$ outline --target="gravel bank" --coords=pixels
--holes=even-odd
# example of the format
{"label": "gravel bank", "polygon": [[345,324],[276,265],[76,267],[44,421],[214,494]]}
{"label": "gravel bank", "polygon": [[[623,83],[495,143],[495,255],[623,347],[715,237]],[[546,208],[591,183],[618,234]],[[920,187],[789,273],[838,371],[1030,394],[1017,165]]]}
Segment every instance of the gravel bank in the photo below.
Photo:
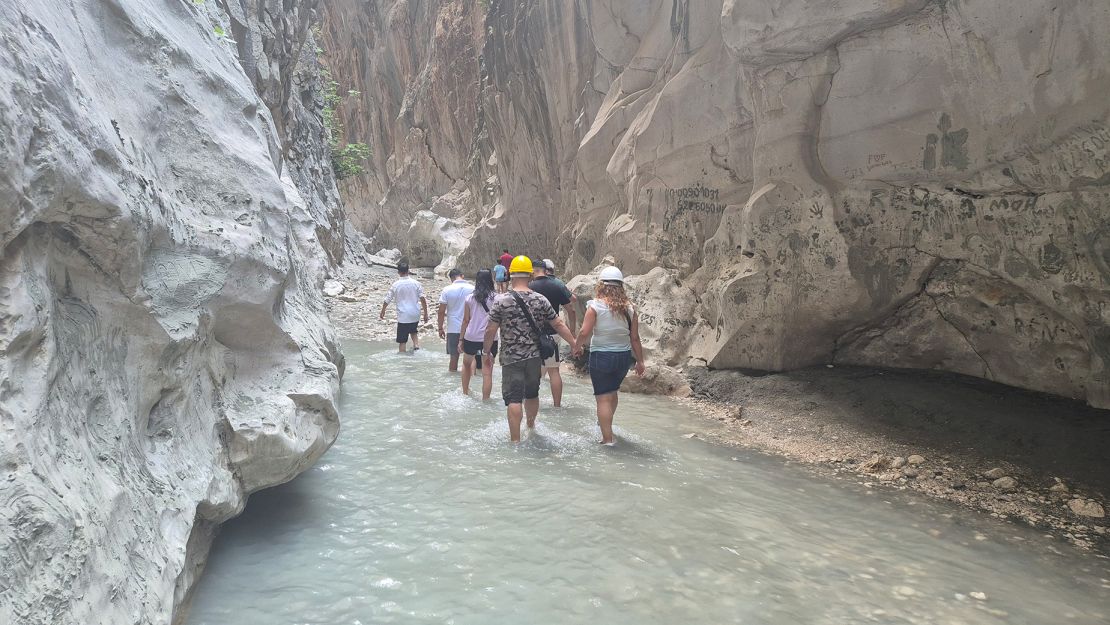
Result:
{"label": "gravel bank", "polygon": [[1028,523],[1104,557],[1110,556],[1110,524],[1106,516],[1110,486],[1110,412],[1093,409],[1081,403],[952,374],[839,367],[765,375],[697,368],[689,372],[693,397],[684,400],[721,425],[705,435],[717,443],[761,449],[807,464],[822,472],[858,480],[874,488],[911,489],[1013,521]]}
{"label": "gravel bank", "polygon": [[[325,287],[327,307],[332,321],[341,337],[377,341],[393,341],[395,337],[396,309],[391,305],[387,311],[385,320],[379,320],[380,307],[391,285],[399,277],[394,269],[380,266],[346,268],[341,277],[328,281]],[[437,336],[436,313],[441,290],[450,283],[445,277],[435,277],[431,269],[414,267],[412,274],[424,287],[429,309],[429,321],[421,327],[421,341],[431,339],[442,347],[442,343]]]}

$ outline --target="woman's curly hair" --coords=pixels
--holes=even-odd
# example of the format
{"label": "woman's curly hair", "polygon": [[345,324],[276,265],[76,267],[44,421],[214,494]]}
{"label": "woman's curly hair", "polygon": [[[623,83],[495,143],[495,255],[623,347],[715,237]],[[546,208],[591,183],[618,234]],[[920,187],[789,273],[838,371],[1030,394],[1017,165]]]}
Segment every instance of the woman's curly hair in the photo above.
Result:
{"label": "woman's curly hair", "polygon": [[621,285],[602,282],[598,284],[595,293],[596,299],[603,301],[614,314],[618,312],[631,322],[631,302],[623,286]]}

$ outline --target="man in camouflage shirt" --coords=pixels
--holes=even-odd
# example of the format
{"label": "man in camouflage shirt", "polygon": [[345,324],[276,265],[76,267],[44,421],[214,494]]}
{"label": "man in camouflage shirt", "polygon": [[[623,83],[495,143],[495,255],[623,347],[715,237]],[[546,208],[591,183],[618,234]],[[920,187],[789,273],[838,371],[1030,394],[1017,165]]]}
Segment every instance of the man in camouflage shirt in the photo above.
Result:
{"label": "man in camouflage shirt", "polygon": [[521,421],[526,413],[528,429],[534,427],[539,407],[539,393],[542,363],[539,347],[539,335],[532,327],[513,294],[524,303],[537,327],[542,333],[545,322],[574,349],[576,345],[573,334],[557,315],[546,297],[529,289],[528,285],[532,277],[532,263],[527,257],[519,256],[512,261],[510,270],[511,286],[509,293],[498,296],[490,308],[484,348],[486,366],[493,367],[491,352],[493,342],[500,331],[500,356],[502,368],[502,394],[506,405],[511,442],[519,442]]}

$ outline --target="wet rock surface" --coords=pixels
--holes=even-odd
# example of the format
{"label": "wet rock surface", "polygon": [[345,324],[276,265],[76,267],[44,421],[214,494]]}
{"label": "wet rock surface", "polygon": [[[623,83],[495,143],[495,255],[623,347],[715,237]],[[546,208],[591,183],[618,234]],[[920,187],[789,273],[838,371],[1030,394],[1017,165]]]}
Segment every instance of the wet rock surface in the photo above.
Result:
{"label": "wet rock surface", "polygon": [[242,510],[248,493],[291,479],[321,455],[338,435],[335,399],[343,363],[320,294],[325,269],[344,253],[343,230],[319,110],[318,76],[308,35],[315,2],[255,0],[226,3],[118,1],[110,2],[19,2],[0,5],[4,44],[0,49],[0,344],[0,622],[27,625],[70,623],[168,623],[176,619],[202,567],[216,526]]}
{"label": "wet rock surface", "polygon": [[[654,359],[673,365],[696,357],[716,368],[787,370],[826,363],[946,370],[1110,406],[1110,197],[1104,189],[1110,161],[1110,104],[1097,95],[1110,90],[1110,78],[1095,66],[1109,55],[1110,8],[1095,0],[1079,0],[1057,8],[1026,0],[1014,4],[792,0],[758,3],[733,0],[472,2],[460,0],[365,2],[338,0],[325,7],[324,29],[337,69],[361,95],[340,112],[378,150],[366,174],[343,185],[354,218],[366,235],[433,263],[452,256],[471,268],[488,263],[501,248],[556,259],[566,277],[589,272],[608,254],[632,276],[656,275],[635,285]],[[426,227],[426,210],[445,220],[441,231],[469,233],[462,246]],[[674,300],[673,281],[687,295]]]}

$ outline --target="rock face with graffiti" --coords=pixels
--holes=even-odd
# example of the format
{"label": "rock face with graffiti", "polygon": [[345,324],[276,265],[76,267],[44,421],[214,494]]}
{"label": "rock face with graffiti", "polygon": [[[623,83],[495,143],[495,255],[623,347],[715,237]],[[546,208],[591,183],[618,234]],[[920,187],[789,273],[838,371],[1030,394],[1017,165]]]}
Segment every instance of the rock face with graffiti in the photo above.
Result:
{"label": "rock face with graffiti", "polygon": [[[659,358],[676,365],[697,357],[714,366],[782,370],[827,362],[952,370],[1110,406],[1110,100],[1109,55],[1110,9],[1095,0],[1063,2],[959,3],[924,0],[822,2],[817,0],[651,0],[631,4],[600,0],[468,3],[440,0],[415,9],[401,1],[373,7],[383,38],[365,53],[380,61],[354,89],[369,94],[385,73],[402,76],[386,145],[373,176],[386,199],[367,210],[387,221],[400,209],[399,233],[419,210],[431,210],[460,224],[470,237],[449,255],[463,263],[482,263],[503,243],[518,252],[551,254],[569,275],[590,273],[607,255],[636,277],[637,296],[655,323],[644,324]],[[431,89],[429,78],[444,73],[446,56],[469,73]],[[417,34],[410,43],[398,41],[385,30],[392,23]],[[344,20],[331,20],[327,28],[342,35]]]}

